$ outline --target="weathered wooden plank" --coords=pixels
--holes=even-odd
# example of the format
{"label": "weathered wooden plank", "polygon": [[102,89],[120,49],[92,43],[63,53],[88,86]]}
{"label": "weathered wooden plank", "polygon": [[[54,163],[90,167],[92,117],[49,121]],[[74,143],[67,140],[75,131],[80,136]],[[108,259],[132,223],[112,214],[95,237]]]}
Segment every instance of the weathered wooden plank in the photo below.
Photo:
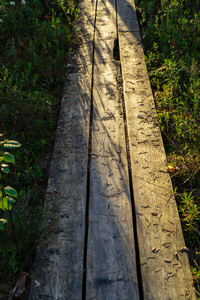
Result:
{"label": "weathered wooden plank", "polygon": [[125,101],[127,118],[133,184],[137,226],[137,230],[140,256],[144,299],[196,299],[193,287],[191,283],[192,279],[187,254],[184,250],[185,245],[174,195],[170,177],[167,171],[166,157],[161,135],[160,130],[156,123],[156,114],[155,107],[147,71],[141,42],[139,34],[137,30],[130,32],[119,32],[119,38]]}
{"label": "weathered wooden plank", "polygon": [[94,77],[93,98],[94,104],[92,134],[92,149],[90,175],[89,223],[87,255],[87,276],[86,299],[112,299],[117,300],[130,299],[130,294],[133,299],[139,299],[138,290],[133,230],[131,201],[129,187],[127,162],[124,129],[124,124],[121,106],[118,102],[117,83],[116,79],[117,75],[116,63],[113,58],[113,50],[114,40],[117,36],[116,29],[115,1],[105,1],[99,0],[98,4],[95,43],[94,68]]}
{"label": "weathered wooden plank", "polygon": [[[84,242],[85,232],[85,214],[87,182],[88,149],[89,133],[92,71],[93,55],[93,39],[95,12],[95,2],[85,0],[80,3],[83,9],[80,10],[82,16],[79,26],[81,44],[78,53],[72,59],[62,102],[53,156],[46,200],[46,206],[48,211],[50,226],[50,232],[44,245],[38,250],[30,295],[30,300],[44,299],[61,300],[78,300],[82,298]],[[40,286],[36,287],[38,281]]]}
{"label": "weathered wooden plank", "polygon": [[127,32],[139,30],[136,12],[135,5],[135,3],[131,0],[118,0],[117,3],[118,21],[118,30],[123,32],[124,31],[129,31]]}

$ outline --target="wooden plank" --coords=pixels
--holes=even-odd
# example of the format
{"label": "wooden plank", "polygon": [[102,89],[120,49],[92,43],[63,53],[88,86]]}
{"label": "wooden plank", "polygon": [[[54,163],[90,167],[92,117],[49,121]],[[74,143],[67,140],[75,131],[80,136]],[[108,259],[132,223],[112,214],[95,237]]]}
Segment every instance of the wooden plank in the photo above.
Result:
{"label": "wooden plank", "polygon": [[121,106],[118,102],[117,83],[116,79],[117,75],[117,70],[116,63],[113,58],[113,50],[114,40],[117,36],[116,29],[116,24],[115,1],[107,1],[99,0],[98,2],[95,44],[94,67],[94,86],[93,91],[94,107],[92,133],[92,149],[90,175],[89,224],[87,255],[87,276],[86,299],[111,299],[118,300],[129,299],[130,295],[134,299],[139,299],[135,258],[135,250],[133,232],[131,200],[130,197],[127,162],[124,129],[124,124]]}
{"label": "wooden plank", "polygon": [[118,30],[124,32],[128,31],[129,32],[139,30],[137,18],[135,5],[134,1],[130,0],[118,0],[117,3],[118,21]]}
{"label": "wooden plank", "polygon": [[[81,44],[78,53],[72,59],[62,102],[53,156],[45,205],[48,210],[48,222],[50,222],[49,233],[45,242],[38,251],[36,258],[34,274],[29,300],[45,299],[60,300],[77,300],[82,299],[83,269],[84,244],[85,230],[85,217],[87,178],[88,151],[89,133],[92,71],[93,55],[93,37],[95,13],[95,3],[86,0],[81,2],[82,9],[80,10],[82,17],[78,26]],[[40,287],[37,286],[39,281]]]}
{"label": "wooden plank", "polygon": [[144,295],[144,299],[196,299],[195,293],[192,284],[192,278],[186,250],[184,251],[185,245],[175,199],[172,190],[173,190],[170,177],[167,171],[166,157],[161,135],[160,130],[156,123],[156,111],[147,71],[142,46],[139,34],[137,30],[130,32],[125,32],[119,31],[119,38],[124,90],[124,96],[126,108],[128,130],[132,172],[138,238],[141,266],[142,279]]}

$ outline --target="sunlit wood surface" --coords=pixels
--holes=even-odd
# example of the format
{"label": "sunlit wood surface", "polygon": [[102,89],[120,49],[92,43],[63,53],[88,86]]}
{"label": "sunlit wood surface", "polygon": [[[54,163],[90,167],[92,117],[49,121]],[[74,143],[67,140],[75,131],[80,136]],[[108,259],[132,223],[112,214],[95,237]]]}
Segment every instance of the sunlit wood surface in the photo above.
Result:
{"label": "sunlit wood surface", "polygon": [[[156,113],[141,42],[134,1],[130,0],[83,0],[79,2],[80,12],[80,19],[77,24],[79,47],[72,55],[67,72],[67,80],[62,101],[45,206],[49,231],[44,242],[38,249],[29,300],[80,300],[123,300],[136,299],[163,300],[196,299],[193,287],[188,259],[170,177],[167,171],[166,157],[161,135],[156,119]],[[113,48],[117,43],[119,47],[118,55]]]}

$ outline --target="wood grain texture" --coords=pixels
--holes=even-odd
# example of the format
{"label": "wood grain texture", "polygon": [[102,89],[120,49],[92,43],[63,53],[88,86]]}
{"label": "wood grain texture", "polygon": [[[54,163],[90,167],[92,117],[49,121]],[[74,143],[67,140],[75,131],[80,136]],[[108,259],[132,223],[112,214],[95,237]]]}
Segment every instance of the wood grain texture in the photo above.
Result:
{"label": "wood grain texture", "polygon": [[[135,207],[136,211],[137,230],[141,265],[142,279],[144,294],[144,299],[154,300],[161,299],[196,299],[195,293],[191,283],[192,279],[187,254],[180,249],[185,246],[180,222],[170,177],[167,171],[167,165],[165,152],[159,127],[156,122],[156,111],[145,62],[143,50],[137,26],[134,32],[119,32],[119,41],[123,79],[129,139]],[[134,7],[133,0],[131,5]]]}
{"label": "wood grain texture", "polygon": [[[91,85],[93,56],[93,40],[95,7],[95,3],[83,1],[79,4],[84,7],[84,13],[78,26],[79,34],[81,44],[76,56],[74,56],[69,66],[69,72],[62,101],[54,150],[45,205],[48,211],[50,227],[50,231],[44,244],[39,250],[36,257],[34,274],[29,300],[35,300],[40,299],[44,300],[48,299],[57,300],[77,300],[82,299],[83,261],[85,226],[85,217],[88,155],[89,125],[90,121]],[[39,282],[41,286],[37,287],[35,283]]]}
{"label": "wood grain texture", "polygon": [[135,3],[131,0],[118,0],[117,3],[117,10],[118,14],[117,18],[118,26],[118,30],[121,32],[132,32],[138,30],[139,30],[136,12],[135,5]]}
{"label": "wood grain texture", "polygon": [[[117,0],[117,25],[116,23],[116,0],[98,0],[98,6],[95,25],[95,14],[96,0],[84,0],[79,3],[81,17],[78,27],[80,43],[79,50],[69,65],[67,81],[62,102],[45,206],[48,212],[48,219],[50,230],[45,244],[39,248],[36,258],[35,269],[29,300],[78,300],[82,299],[83,273],[86,272],[86,300],[117,300],[140,299],[135,257],[135,246],[133,228],[133,217],[136,219],[141,268],[142,282],[145,300],[163,300],[196,299],[193,287],[187,253],[181,250],[185,246],[176,204],[173,194],[171,181],[167,169],[166,156],[159,127],[156,122],[156,112],[143,52],[135,8],[134,0]],[[113,58],[114,41],[117,37],[117,27],[123,78],[124,99],[126,107],[127,127],[128,131],[133,188],[136,215],[133,216],[128,171],[123,110],[117,87],[119,64]],[[86,204],[91,100],[91,91],[93,99],[92,147],[91,151],[87,254],[86,269],[84,271],[84,249]],[[94,69],[93,66],[93,38],[95,34]],[[40,286],[36,287],[38,281]]]}
{"label": "wood grain texture", "polygon": [[92,150],[90,174],[91,172],[90,191],[88,244],[87,253],[87,276],[86,299],[111,299],[116,300],[129,299],[131,294],[132,299],[139,299],[138,293],[137,276],[135,258],[135,250],[133,233],[132,212],[129,186],[124,127],[124,123],[121,106],[118,100],[117,83],[116,79],[117,75],[117,70],[116,63],[113,58],[113,52],[114,40],[117,36],[116,27],[115,1],[105,1],[99,0],[98,4],[95,43],[94,66],[94,78],[93,97],[94,105],[92,135]]}

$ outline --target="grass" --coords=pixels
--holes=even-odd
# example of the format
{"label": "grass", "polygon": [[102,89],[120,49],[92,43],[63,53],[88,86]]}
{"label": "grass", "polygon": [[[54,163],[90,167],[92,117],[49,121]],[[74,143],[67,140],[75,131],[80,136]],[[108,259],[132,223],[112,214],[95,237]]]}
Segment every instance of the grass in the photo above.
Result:
{"label": "grass", "polygon": [[[7,290],[10,292],[24,273],[29,274],[38,242],[43,236],[45,220],[42,210],[44,201],[52,150],[65,78],[66,68],[69,55],[74,44],[76,35],[74,25],[77,15],[76,0],[51,1],[47,0],[32,0],[22,1],[16,0],[13,5],[13,1],[0,0],[0,88],[1,92],[0,107],[0,132],[6,139],[17,140],[22,146],[11,153],[16,157],[16,164],[11,167],[10,173],[3,176],[1,182],[14,187],[18,192],[18,199],[11,212],[0,211],[0,217],[8,220],[4,230],[0,230],[0,292],[7,297]],[[4,282],[8,287],[6,291],[3,287]]]}
{"label": "grass", "polygon": [[200,141],[199,137],[200,129],[200,120],[199,116],[200,110],[200,14],[199,10],[200,4],[200,0],[162,0],[158,1],[154,0],[150,1],[136,0],[137,11],[148,70],[157,110],[158,122],[162,132],[169,165],[169,171],[172,176],[173,185],[176,190],[176,197],[185,238],[186,244],[190,249],[190,262],[196,288],[199,294],[200,276],[200,205]]}

